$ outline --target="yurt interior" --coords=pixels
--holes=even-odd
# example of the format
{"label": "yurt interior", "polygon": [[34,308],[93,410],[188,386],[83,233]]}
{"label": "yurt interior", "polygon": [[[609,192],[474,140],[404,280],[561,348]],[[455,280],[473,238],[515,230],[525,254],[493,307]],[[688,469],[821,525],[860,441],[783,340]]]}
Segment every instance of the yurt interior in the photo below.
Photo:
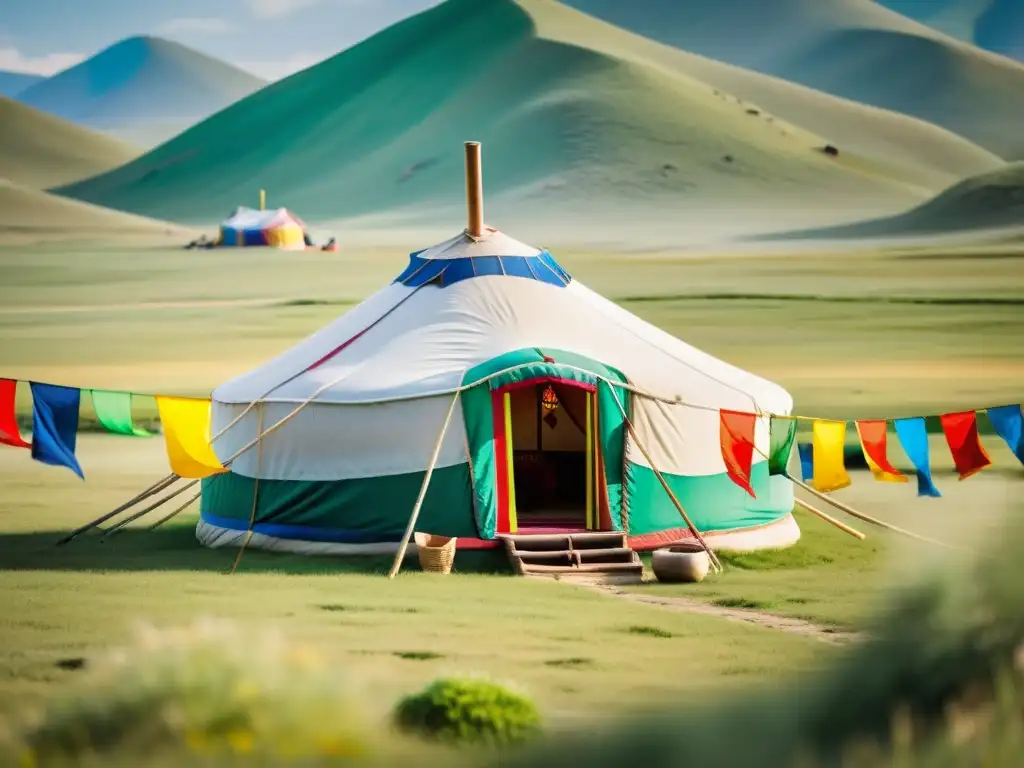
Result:
{"label": "yurt interior", "polygon": [[592,393],[573,382],[528,382],[509,392],[511,431],[517,521],[520,531],[554,528],[583,531],[593,510],[594,467],[593,456],[593,424],[595,411],[591,405]]}

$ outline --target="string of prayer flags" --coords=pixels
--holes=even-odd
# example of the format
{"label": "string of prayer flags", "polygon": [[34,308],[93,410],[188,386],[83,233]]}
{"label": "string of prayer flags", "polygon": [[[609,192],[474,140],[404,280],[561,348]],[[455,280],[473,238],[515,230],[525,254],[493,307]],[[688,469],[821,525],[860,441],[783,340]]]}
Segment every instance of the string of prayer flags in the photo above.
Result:
{"label": "string of prayer flags", "polygon": [[68,467],[84,480],[84,474],[75,455],[76,439],[79,419],[80,389],[48,384],[30,382],[33,399],[33,437],[31,447],[32,458],[48,465]]}
{"label": "string of prayer flags", "polygon": [[887,455],[887,420],[863,420],[855,422],[864,457],[872,474],[877,481],[906,483],[909,479],[891,464]]}
{"label": "string of prayer flags", "polygon": [[802,479],[804,483],[812,483],[814,471],[813,458],[813,443],[799,443],[798,450],[800,459]]}
{"label": "string of prayer flags", "polygon": [[987,413],[995,431],[1009,446],[1018,460],[1024,463],[1024,415],[1020,404],[996,407],[987,409]]}
{"label": "string of prayer flags", "polygon": [[991,460],[980,441],[977,422],[976,411],[963,412],[944,414],[940,416],[941,425],[953,457],[955,466],[961,481],[991,465]]}
{"label": "string of prayer flags", "polygon": [[768,461],[770,476],[788,474],[788,467],[797,430],[797,420],[792,418],[772,416],[770,420],[770,445]]}
{"label": "string of prayer flags", "polygon": [[16,417],[15,401],[17,386],[17,382],[9,379],[0,379],[0,444],[28,449],[31,445],[21,437]]}
{"label": "string of prayer flags", "polygon": [[104,428],[113,433],[130,436],[145,437],[151,436],[150,432],[135,425],[132,416],[132,395],[127,392],[96,390],[90,390],[96,418]]}
{"label": "string of prayer flags", "polygon": [[166,449],[171,471],[183,478],[194,479],[203,478],[226,471],[214,452],[210,442],[211,426],[211,400],[162,396],[158,395],[156,399],[159,414],[163,427]]}
{"label": "string of prayer flags", "polygon": [[721,451],[728,475],[731,480],[749,493],[751,497],[756,497],[751,484],[751,477],[756,421],[756,414],[724,410],[720,410],[720,435]]}
{"label": "string of prayer flags", "polygon": [[847,425],[845,421],[814,420],[812,434],[813,458],[813,485],[816,490],[826,492],[838,490],[849,486],[852,481],[845,467],[845,440]]}
{"label": "string of prayer flags", "polygon": [[894,424],[898,438],[905,452],[915,467],[918,481],[918,496],[940,497],[942,495],[933,482],[929,462],[929,450],[926,423],[923,417],[896,419]]}

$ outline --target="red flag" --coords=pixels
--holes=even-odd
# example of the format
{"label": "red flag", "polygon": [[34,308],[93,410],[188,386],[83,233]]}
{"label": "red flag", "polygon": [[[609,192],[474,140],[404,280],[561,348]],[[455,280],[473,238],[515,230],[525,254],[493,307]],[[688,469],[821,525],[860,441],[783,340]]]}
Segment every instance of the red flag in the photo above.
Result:
{"label": "red flag", "polygon": [[886,482],[907,482],[907,478],[891,464],[887,457],[887,420],[864,420],[855,422],[865,458],[874,477],[878,480]]}
{"label": "red flag", "polygon": [[756,414],[724,410],[720,410],[720,433],[721,451],[729,478],[752,496],[756,498],[750,482],[753,455],[756,420]]}
{"label": "red flag", "polygon": [[15,401],[17,382],[9,379],[0,379],[0,443],[16,447],[29,448],[30,444],[24,441],[21,437],[16,419],[15,408]]}
{"label": "red flag", "polygon": [[987,467],[992,463],[980,441],[975,411],[940,415],[940,420],[958,472],[962,480]]}

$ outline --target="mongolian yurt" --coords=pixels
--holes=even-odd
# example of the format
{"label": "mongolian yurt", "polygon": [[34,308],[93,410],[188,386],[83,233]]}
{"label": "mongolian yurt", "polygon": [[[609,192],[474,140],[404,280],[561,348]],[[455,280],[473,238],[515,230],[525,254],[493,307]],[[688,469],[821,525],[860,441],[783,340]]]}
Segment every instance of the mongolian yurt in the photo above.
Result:
{"label": "mongolian yurt", "polygon": [[[692,536],[679,511],[680,504],[711,547],[738,549],[787,546],[798,539],[791,482],[769,474],[766,460],[756,454],[751,475],[753,496],[729,479],[720,448],[720,409],[788,415],[793,401],[783,388],[713,357],[652,326],[573,279],[552,255],[485,226],[471,195],[469,228],[451,239],[412,255],[393,281],[318,332],[262,366],[215,389],[212,398],[213,451],[230,470],[203,480],[198,538],[205,546],[243,545],[308,553],[394,553],[416,507],[415,530],[458,539],[459,548],[494,546],[501,534],[561,531],[621,531],[633,549],[653,548]],[[769,453],[769,419],[759,417],[755,435],[757,453]]]}
{"label": "mongolian yurt", "polygon": [[303,222],[286,208],[259,210],[240,206],[232,215],[221,223],[219,232],[218,243],[223,246],[268,246],[291,250],[301,250],[306,248],[306,228]]}

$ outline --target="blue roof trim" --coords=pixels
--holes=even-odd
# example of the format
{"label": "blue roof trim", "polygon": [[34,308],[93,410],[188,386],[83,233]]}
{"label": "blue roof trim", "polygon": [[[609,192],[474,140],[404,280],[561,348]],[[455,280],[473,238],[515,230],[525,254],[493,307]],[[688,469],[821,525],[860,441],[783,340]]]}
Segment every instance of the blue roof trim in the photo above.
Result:
{"label": "blue roof trim", "polygon": [[518,277],[563,287],[571,281],[571,276],[561,267],[550,253],[545,250],[534,256],[486,255],[453,259],[425,259],[420,257],[421,251],[410,254],[410,264],[394,281],[412,287],[417,287],[435,281],[442,287],[464,280],[488,275]]}

